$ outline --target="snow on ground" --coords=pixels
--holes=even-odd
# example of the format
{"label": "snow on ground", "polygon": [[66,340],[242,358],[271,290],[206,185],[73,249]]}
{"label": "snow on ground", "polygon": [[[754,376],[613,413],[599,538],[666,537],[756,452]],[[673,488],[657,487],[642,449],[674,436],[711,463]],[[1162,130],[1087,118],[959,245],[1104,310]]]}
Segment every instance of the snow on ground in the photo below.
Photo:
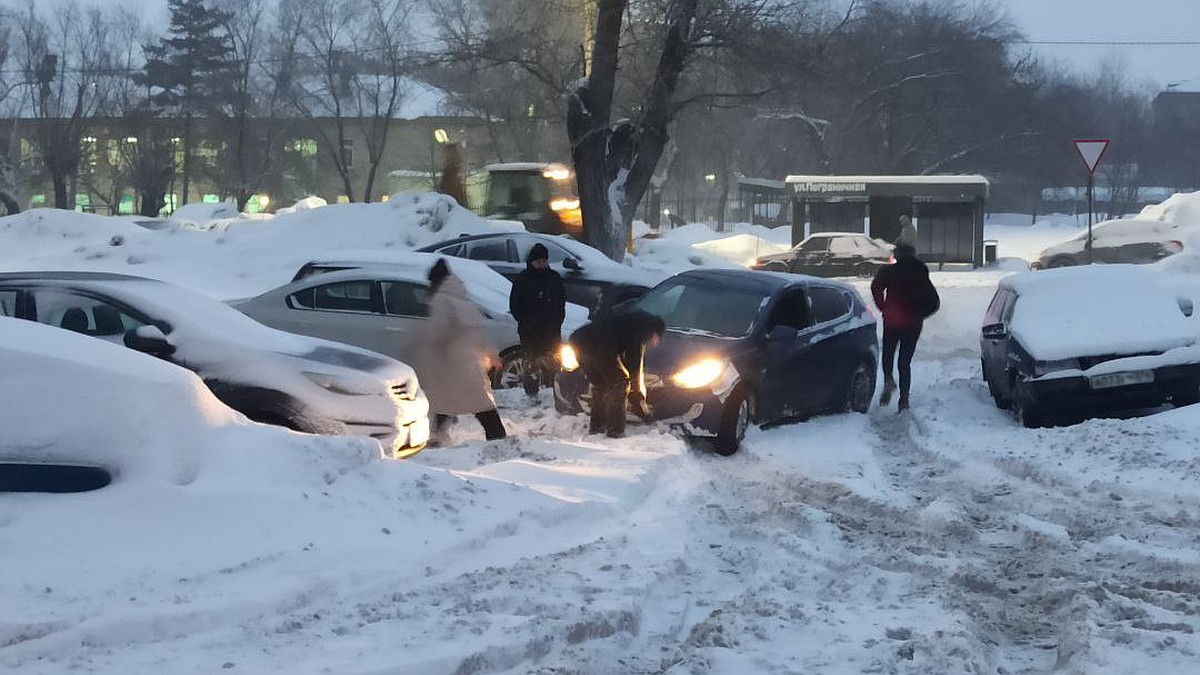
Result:
{"label": "snow on ground", "polygon": [[[0,495],[0,666],[5,672],[453,674],[1030,673],[1195,672],[1200,579],[1200,405],[1132,419],[1101,419],[1066,428],[1025,430],[994,406],[979,375],[978,327],[1003,268],[932,273],[944,300],[918,347],[911,415],[881,409],[750,431],[743,451],[727,459],[692,450],[663,427],[638,427],[619,441],[585,435],[586,420],[554,413],[548,391],[532,406],[517,392],[500,392],[499,405],[513,437],[485,444],[475,420],[465,416],[451,432],[454,446],[427,450],[407,462],[371,461],[327,471],[336,439],[267,433],[258,425],[208,456],[198,479],[187,485],[122,482],[88,495]],[[275,283],[321,246],[339,249],[425,244],[442,234],[481,226],[464,212],[443,212],[443,232],[430,232],[437,201],[416,196],[407,204],[320,208],[220,232],[143,232],[124,221],[40,211],[0,220],[0,269],[69,267],[160,274],[218,297],[236,297]],[[1025,258],[1077,231],[1076,227],[993,221],[987,235],[1001,241],[1001,256]],[[720,257],[691,247],[716,238],[695,230],[639,242],[637,261],[684,268]],[[1200,300],[1200,278],[1162,263],[1154,266],[1164,284]]]}

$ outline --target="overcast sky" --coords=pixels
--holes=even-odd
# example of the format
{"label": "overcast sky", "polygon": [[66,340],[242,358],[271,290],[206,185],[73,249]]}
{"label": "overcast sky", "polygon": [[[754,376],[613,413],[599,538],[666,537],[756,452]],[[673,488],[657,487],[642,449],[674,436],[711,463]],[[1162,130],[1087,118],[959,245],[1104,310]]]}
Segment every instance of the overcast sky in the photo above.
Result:
{"label": "overcast sky", "polygon": [[1032,45],[1040,53],[1067,61],[1085,72],[1093,72],[1097,61],[1116,54],[1124,60],[1132,76],[1152,80],[1160,89],[1173,82],[1184,82],[1181,88],[1200,91],[1200,0],[999,0],[995,3],[1006,11],[1031,41],[1192,42],[1185,45]]}
{"label": "overcast sky", "polygon": [[[1181,88],[1200,91],[1200,0],[991,0],[995,5],[1006,11],[1032,42],[1154,42],[1187,41],[1194,44],[1161,44],[1061,45],[1039,44],[1031,45],[1040,55],[1063,60],[1075,70],[1085,74],[1093,73],[1098,62],[1104,58],[1116,56],[1124,60],[1134,81],[1149,80],[1159,89],[1173,82],[1184,82]],[[130,0],[146,8],[148,16],[158,18],[165,29],[167,0]]]}

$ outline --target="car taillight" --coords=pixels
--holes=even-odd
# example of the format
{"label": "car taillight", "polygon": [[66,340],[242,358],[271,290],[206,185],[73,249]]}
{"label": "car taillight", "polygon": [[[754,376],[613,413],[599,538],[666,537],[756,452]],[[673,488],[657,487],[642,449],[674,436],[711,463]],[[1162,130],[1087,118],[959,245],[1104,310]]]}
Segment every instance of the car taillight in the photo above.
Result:
{"label": "car taillight", "polygon": [[1180,253],[1184,248],[1183,242],[1176,240],[1166,242],[1165,248],[1172,253]]}

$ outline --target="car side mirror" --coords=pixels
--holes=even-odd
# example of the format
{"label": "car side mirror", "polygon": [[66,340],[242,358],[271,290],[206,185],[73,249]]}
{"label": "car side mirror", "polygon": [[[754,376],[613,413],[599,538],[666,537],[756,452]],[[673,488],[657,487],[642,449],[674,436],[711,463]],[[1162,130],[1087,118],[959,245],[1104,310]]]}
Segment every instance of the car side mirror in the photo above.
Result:
{"label": "car side mirror", "polygon": [[1177,300],[1178,306],[1185,317],[1190,317],[1193,315],[1194,307],[1193,303],[1189,298],[1179,297]]}
{"label": "car side mirror", "polygon": [[775,325],[767,334],[767,340],[773,342],[781,342],[795,339],[799,332],[796,328],[790,326],[780,325]]}
{"label": "car side mirror", "polygon": [[568,270],[575,271],[582,271],[582,266],[578,262],[578,261],[571,257],[565,257],[562,262],[563,267]]}
{"label": "car side mirror", "polygon": [[126,332],[123,340],[126,347],[145,353],[157,356],[166,356],[174,353],[176,349],[168,340],[162,329],[155,325],[143,325],[132,329]]}
{"label": "car side mirror", "polygon": [[982,331],[982,336],[984,339],[995,340],[1005,339],[1007,335],[1006,329],[1003,323],[996,323],[983,326]]}

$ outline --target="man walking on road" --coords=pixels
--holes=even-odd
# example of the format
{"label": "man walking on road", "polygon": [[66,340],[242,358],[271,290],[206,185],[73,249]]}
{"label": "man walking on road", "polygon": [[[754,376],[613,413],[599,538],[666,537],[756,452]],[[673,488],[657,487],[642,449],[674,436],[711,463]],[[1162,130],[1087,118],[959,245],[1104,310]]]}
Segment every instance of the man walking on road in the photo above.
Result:
{"label": "man walking on road", "polygon": [[523,386],[528,397],[536,398],[540,387],[552,385],[554,374],[557,370],[556,354],[561,340],[561,330],[565,315],[565,292],[561,276],[549,267],[547,246],[537,242],[531,248],[527,257],[526,268],[513,281],[510,296],[510,312],[517,321],[523,360]]}
{"label": "man walking on road", "polygon": [[894,362],[899,348],[899,388],[898,411],[908,410],[911,379],[911,363],[922,329],[924,320],[936,312],[940,306],[940,298],[929,277],[928,267],[916,256],[915,250],[911,245],[899,244],[894,248],[895,264],[880,267],[871,285],[874,302],[883,315],[883,360],[884,384],[880,399],[880,406],[888,405],[897,387],[893,376]]}

